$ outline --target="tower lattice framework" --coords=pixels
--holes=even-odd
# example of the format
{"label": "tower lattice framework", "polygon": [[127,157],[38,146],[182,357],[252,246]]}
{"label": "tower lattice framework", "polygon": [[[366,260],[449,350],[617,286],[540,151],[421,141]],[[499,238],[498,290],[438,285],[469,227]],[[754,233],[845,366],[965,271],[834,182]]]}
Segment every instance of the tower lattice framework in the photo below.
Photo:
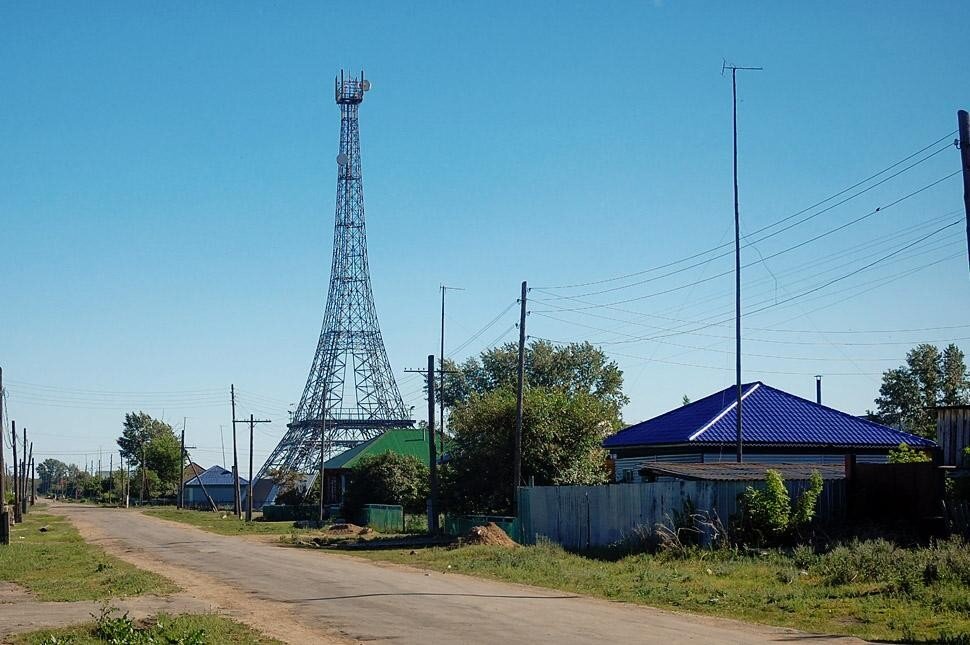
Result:
{"label": "tower lattice framework", "polygon": [[[382,337],[372,293],[368,264],[359,139],[358,109],[369,86],[362,72],[359,78],[345,78],[342,72],[335,82],[335,97],[341,116],[335,224],[331,276],[323,324],[312,365],[302,396],[285,435],[262,467],[257,477],[257,483],[276,469],[301,472],[313,478],[319,471],[321,452],[329,456],[374,437],[389,429],[412,426],[391,369]],[[275,487],[264,497],[268,500],[275,498]]]}

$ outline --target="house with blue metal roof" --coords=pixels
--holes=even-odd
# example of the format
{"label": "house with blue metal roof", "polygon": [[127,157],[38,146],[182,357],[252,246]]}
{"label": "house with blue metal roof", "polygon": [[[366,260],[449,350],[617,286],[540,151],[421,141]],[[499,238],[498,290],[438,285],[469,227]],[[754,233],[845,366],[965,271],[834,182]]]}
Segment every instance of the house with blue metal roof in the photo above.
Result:
{"label": "house with blue metal roof", "polygon": [[[743,454],[745,462],[766,464],[795,463],[841,464],[850,453],[860,462],[886,462],[889,451],[901,444],[928,451],[936,449],[936,443],[928,439],[894,429],[799,397],[759,382],[742,385]],[[736,460],[736,386],[730,387],[646,421],[629,426],[604,440],[603,446],[614,458],[617,481],[636,481],[642,465],[651,462],[710,463]]]}
{"label": "house with blue metal roof", "polygon": [[[206,493],[210,496],[217,506],[221,508],[231,508],[234,503],[234,480],[232,472],[219,465],[214,465],[184,483],[185,506],[191,508],[210,508]],[[240,482],[241,494],[244,500],[248,489],[248,480],[240,476]]]}

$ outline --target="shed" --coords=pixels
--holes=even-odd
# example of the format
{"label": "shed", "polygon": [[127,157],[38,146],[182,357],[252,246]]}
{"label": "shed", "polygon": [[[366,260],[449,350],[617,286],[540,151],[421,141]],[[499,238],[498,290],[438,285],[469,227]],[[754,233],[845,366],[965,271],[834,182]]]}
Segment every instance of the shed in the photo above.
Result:
{"label": "shed", "polygon": [[[228,508],[234,505],[234,483],[233,472],[219,465],[215,465],[189,480],[184,485],[184,498],[186,507],[208,507],[209,503],[206,497],[207,492],[217,506],[221,508]],[[248,480],[240,476],[240,487],[243,495],[248,487]]]}
{"label": "shed", "polygon": [[[830,408],[772,387],[761,382],[753,382],[742,386],[743,452],[745,462],[763,464],[824,464],[843,465],[846,455],[854,455],[859,462],[886,462],[889,451],[902,444],[929,452],[937,447],[935,442]],[[635,481],[645,462],[713,463],[732,462],[736,459],[736,389],[731,386],[695,402],[677,408],[652,419],[628,427],[607,438],[602,444],[615,459],[616,480]]]}

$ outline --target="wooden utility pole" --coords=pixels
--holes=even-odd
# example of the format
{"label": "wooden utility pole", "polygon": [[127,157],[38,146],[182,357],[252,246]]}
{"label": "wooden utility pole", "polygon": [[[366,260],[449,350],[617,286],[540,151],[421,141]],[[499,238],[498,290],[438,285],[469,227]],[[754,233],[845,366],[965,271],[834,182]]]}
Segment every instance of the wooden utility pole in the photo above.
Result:
{"label": "wooden utility pole", "polygon": [[[33,457],[31,455],[30,464],[30,479],[31,485],[30,504],[31,506],[35,505],[36,501],[36,486],[35,469],[35,465]],[[32,452],[32,443],[31,445],[31,454]]]}
{"label": "wooden utility pole", "polygon": [[185,421],[183,418],[183,427],[181,431],[180,442],[180,454],[179,489],[178,502],[177,506],[180,510],[184,508],[184,483],[185,461]]}
{"label": "wooden utility pole", "polygon": [[725,69],[732,70],[733,130],[733,176],[734,198],[736,299],[736,461],[740,463],[743,459],[742,390],[741,328],[741,271],[740,248],[740,227],[738,173],[738,143],[737,110],[736,71],[741,70],[761,70],[761,67],[748,67],[730,66],[725,63],[722,67],[722,75]]}
{"label": "wooden utility pole", "polygon": [[142,455],[141,464],[142,479],[141,498],[141,504],[143,507],[145,500],[146,492],[148,484],[147,479],[147,474],[145,445],[143,441],[141,448]]}
{"label": "wooden utility pole", "polygon": [[13,474],[14,500],[14,522],[18,523],[22,522],[22,518],[20,500],[20,487],[18,475],[18,467],[17,438],[15,421],[11,420],[12,449],[13,453]]}
{"label": "wooden utility pole", "polygon": [[0,516],[0,520],[7,521],[6,510],[6,475],[4,455],[4,434],[5,422],[3,416],[4,391],[2,382],[3,374],[2,367],[0,367]]}
{"label": "wooden utility pole", "polygon": [[22,514],[27,512],[28,502],[27,498],[28,488],[28,449],[27,428],[23,427],[23,458],[21,466],[21,488],[22,486],[21,498]]}
{"label": "wooden utility pole", "polygon": [[115,493],[113,471],[113,453],[109,453],[109,498],[110,502],[114,502]]}
{"label": "wooden utility pole", "polygon": [[[247,489],[247,499],[246,522],[252,521],[253,507],[253,497],[254,489],[253,472],[254,428],[256,423],[269,423],[271,420],[258,420],[251,414],[249,420],[249,426],[250,430],[249,437],[249,479]],[[321,482],[321,498],[323,491]]]}
{"label": "wooden utility pole", "polygon": [[963,174],[965,212],[967,221],[968,261],[970,261],[970,116],[966,110],[958,110],[958,125],[959,139],[958,144],[960,149]]}
{"label": "wooden utility pole", "polygon": [[428,394],[428,421],[429,443],[430,489],[430,496],[428,508],[428,523],[429,533],[438,534],[438,480],[435,432],[435,401],[434,354],[428,356],[427,372]]}
{"label": "wooden utility pole", "polygon": [[233,455],[234,499],[234,512],[237,518],[241,518],[241,499],[238,460],[236,422],[235,398],[234,391],[234,384],[231,384],[231,401],[232,423]]}
{"label": "wooden utility pole", "polygon": [[513,466],[513,479],[512,500],[513,508],[517,508],[517,489],[522,483],[522,444],[523,422],[526,331],[527,297],[528,290],[527,282],[523,281],[521,287],[519,333],[516,415]]}

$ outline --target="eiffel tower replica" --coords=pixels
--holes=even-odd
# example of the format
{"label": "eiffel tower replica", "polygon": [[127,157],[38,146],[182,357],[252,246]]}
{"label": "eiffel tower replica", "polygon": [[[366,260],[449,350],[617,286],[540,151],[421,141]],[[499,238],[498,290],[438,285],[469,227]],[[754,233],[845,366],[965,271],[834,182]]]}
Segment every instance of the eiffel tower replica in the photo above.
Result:
{"label": "eiffel tower replica", "polygon": [[[393,375],[382,338],[372,292],[368,265],[359,139],[358,109],[370,86],[362,71],[359,77],[345,77],[343,70],[335,82],[335,99],[341,113],[335,224],[331,276],[322,328],[311,369],[299,404],[284,436],[258,473],[255,486],[276,471],[295,471],[307,475],[311,482],[319,472],[321,453],[328,457],[392,429],[413,426]],[[254,500],[271,501],[276,497],[276,485],[269,490],[255,491]]]}

